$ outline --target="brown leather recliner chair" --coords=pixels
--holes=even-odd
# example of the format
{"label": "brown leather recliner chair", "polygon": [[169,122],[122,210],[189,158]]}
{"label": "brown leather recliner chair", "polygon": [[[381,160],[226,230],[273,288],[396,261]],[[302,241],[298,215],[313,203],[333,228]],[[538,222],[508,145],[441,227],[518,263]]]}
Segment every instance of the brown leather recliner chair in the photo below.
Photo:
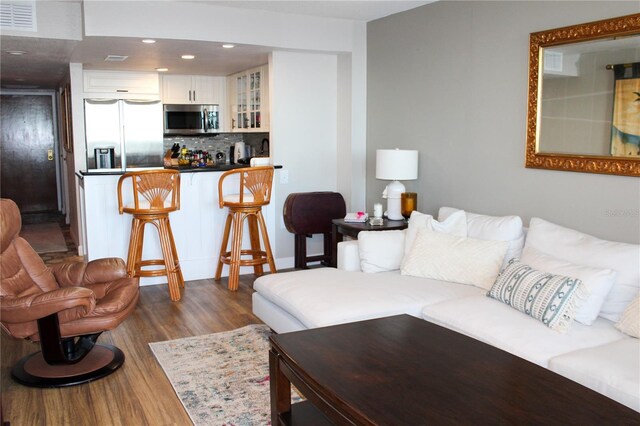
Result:
{"label": "brown leather recliner chair", "polygon": [[80,384],[103,377],[113,372],[124,363],[124,355],[120,349],[110,345],[96,345],[97,338],[104,331],[114,329],[134,310],[139,296],[139,279],[127,277],[124,261],[116,258],[100,259],[89,262],[60,263],[48,268],[28,242],[19,236],[21,225],[20,211],[12,200],[0,199],[0,232],[1,244],[0,267],[0,323],[3,330],[12,336],[40,342],[41,350],[22,359],[12,368],[12,377],[21,384],[38,387],[56,387]]}

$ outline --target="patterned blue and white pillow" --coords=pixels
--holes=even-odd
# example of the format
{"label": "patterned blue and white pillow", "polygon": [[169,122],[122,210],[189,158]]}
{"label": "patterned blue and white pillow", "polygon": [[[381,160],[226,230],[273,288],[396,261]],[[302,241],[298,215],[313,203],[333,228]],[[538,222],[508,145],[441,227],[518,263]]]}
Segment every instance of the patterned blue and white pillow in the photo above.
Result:
{"label": "patterned blue and white pillow", "polygon": [[487,295],[541,321],[550,328],[564,333],[569,329],[575,313],[586,296],[586,290],[581,280],[567,276],[557,275],[537,270],[521,262],[517,259],[512,259],[507,266],[498,276],[494,284]]}

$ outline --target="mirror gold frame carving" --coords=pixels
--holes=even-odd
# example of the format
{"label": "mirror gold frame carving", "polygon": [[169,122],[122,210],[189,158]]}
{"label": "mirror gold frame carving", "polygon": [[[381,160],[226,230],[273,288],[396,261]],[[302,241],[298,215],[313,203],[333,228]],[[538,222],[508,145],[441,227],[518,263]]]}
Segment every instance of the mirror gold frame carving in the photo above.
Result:
{"label": "mirror gold frame carving", "polygon": [[526,154],[525,167],[530,168],[537,168],[590,173],[598,173],[631,176],[640,176],[640,159],[629,159],[621,157],[616,157],[547,153],[539,153],[537,140],[539,84],[539,69],[541,54],[541,48],[579,42],[634,35],[640,35],[640,13],[625,16],[555,29],[538,32],[530,34],[528,106],[526,146]]}

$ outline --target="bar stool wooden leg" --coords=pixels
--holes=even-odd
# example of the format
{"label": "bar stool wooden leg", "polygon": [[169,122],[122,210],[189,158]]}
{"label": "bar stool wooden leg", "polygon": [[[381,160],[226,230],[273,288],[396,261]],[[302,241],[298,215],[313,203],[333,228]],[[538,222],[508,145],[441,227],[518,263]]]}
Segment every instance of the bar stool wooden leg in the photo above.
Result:
{"label": "bar stool wooden leg", "polygon": [[228,289],[234,291],[238,290],[242,243],[244,212],[236,211],[233,216],[233,227],[232,244],[230,256]]}
{"label": "bar stool wooden leg", "polygon": [[170,222],[167,218],[167,225],[168,235],[174,259],[174,263],[177,268],[176,272],[178,281],[180,285],[183,289],[185,286],[184,280],[180,265],[173,235]]}
{"label": "bar stool wooden leg", "polygon": [[229,212],[226,220],[221,245],[219,257],[216,272],[214,279],[216,281],[220,281],[223,267],[222,259],[225,254],[227,250],[228,243],[231,227],[233,216],[231,212]]}
{"label": "bar stool wooden leg", "polygon": [[131,219],[131,235],[129,238],[129,250],[127,253],[127,276],[133,277],[135,272],[136,250],[136,246],[135,242],[139,232],[136,231],[136,219],[135,217]]}
{"label": "bar stool wooden leg", "polygon": [[132,227],[129,247],[127,261],[127,274],[131,277],[137,276],[139,271],[142,251],[142,246],[144,239],[144,227],[146,222],[135,216],[132,221]]}
{"label": "bar stool wooden leg", "polygon": [[136,250],[134,266],[134,276],[138,276],[141,269],[143,247],[144,241],[145,231],[148,221],[144,220],[139,220],[138,239],[136,247]]}
{"label": "bar stool wooden leg", "polygon": [[131,224],[131,230],[129,246],[128,251],[126,269],[127,267],[127,274],[130,278],[135,276],[135,262],[137,250],[137,242],[139,238],[139,232],[138,228],[139,222],[137,218],[133,217]]}
{"label": "bar stool wooden leg", "polygon": [[175,262],[175,255],[172,248],[170,233],[170,228],[168,228],[168,217],[164,218],[159,218],[157,224],[163,256],[168,282],[170,297],[172,301],[177,301],[181,299],[180,288],[184,286],[181,285],[178,274],[179,266]]}
{"label": "bar stool wooden leg", "polygon": [[[260,235],[258,227],[258,223],[257,218],[255,214],[249,214],[247,218],[249,227],[248,226],[249,231],[251,246],[252,255],[253,259],[258,259],[262,258],[261,253],[260,255],[261,250]],[[254,273],[256,276],[260,276],[264,274],[263,268],[262,264],[254,265]]]}
{"label": "bar stool wooden leg", "polygon": [[270,246],[270,243],[267,230],[265,221],[261,211],[258,211],[257,216],[260,227],[262,232],[263,244],[264,244],[270,271],[272,273],[277,273],[272,253]]}

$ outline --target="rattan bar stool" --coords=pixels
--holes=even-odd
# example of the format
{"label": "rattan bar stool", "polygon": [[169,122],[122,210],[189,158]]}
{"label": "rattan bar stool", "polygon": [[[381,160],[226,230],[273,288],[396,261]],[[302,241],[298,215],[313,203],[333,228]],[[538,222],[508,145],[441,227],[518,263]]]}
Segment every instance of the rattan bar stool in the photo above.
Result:
{"label": "rattan bar stool", "polygon": [[[184,281],[172,232],[169,219],[169,213],[180,209],[180,172],[173,170],[145,170],[147,171],[129,172],[122,175],[118,182],[118,201],[120,214],[128,213],[133,215],[130,241],[127,259],[127,274],[132,277],[146,277],[167,276],[170,297],[173,302],[181,299],[181,288],[184,288]],[[158,230],[163,259],[142,260],[142,256],[145,225],[151,223]],[[131,204],[123,204],[123,183],[129,179],[131,180],[132,196]],[[146,267],[164,265],[161,269],[142,270]]]}
{"label": "rattan bar stool", "polygon": [[[224,173],[220,178],[218,186],[218,192],[220,208],[228,207],[228,213],[225,225],[217,268],[215,276],[216,281],[220,280],[224,263],[230,265],[229,272],[228,289],[234,291],[238,290],[240,266],[253,266],[255,275],[263,275],[263,265],[268,264],[271,273],[276,273],[276,270],[265,222],[262,213],[262,206],[268,205],[270,201],[274,171],[273,166],[261,166],[232,170]],[[239,176],[239,191],[234,194],[223,195],[223,181],[232,176]],[[243,224],[247,218],[251,249],[242,250]],[[231,234],[231,248],[228,250],[230,236]],[[250,257],[243,260],[242,256]],[[263,250],[260,237],[262,237]]]}

